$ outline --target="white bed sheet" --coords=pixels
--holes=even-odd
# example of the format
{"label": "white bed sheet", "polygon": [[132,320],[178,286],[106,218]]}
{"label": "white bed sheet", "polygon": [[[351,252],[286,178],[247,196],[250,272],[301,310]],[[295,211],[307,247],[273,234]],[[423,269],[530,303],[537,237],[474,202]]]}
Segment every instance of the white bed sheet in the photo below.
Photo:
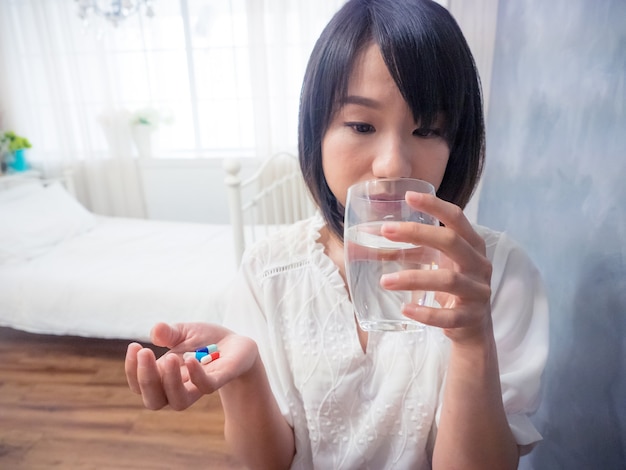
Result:
{"label": "white bed sheet", "polygon": [[0,325],[37,333],[125,339],[148,340],[150,330],[156,322],[207,321],[220,323],[223,313],[220,300],[236,270],[231,226],[153,221],[98,216],[96,228],[57,245],[45,254],[30,260],[0,265]]}

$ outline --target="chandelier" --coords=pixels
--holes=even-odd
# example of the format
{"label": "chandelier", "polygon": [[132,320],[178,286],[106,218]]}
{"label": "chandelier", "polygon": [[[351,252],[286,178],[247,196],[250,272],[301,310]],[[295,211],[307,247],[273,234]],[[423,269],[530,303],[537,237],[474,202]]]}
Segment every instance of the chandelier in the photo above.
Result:
{"label": "chandelier", "polygon": [[97,15],[102,17],[109,21],[116,27],[125,19],[139,11],[143,6],[146,16],[152,18],[154,14],[153,6],[154,0],[75,0],[78,4],[78,16],[82,19],[86,21],[91,10]]}

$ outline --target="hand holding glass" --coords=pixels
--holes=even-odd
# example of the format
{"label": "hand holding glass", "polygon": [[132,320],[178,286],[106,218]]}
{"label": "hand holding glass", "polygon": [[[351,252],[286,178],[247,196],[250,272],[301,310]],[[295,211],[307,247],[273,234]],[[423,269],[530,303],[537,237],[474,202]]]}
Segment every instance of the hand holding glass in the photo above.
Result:
{"label": "hand holding glass", "polygon": [[344,243],[347,279],[350,293],[360,327],[367,331],[404,331],[422,329],[423,325],[401,314],[402,305],[408,302],[432,307],[434,303],[434,292],[417,290],[413,291],[391,291],[380,286],[380,279],[383,274],[412,269],[438,269],[439,251],[430,247],[392,241],[381,235],[381,227],[388,222],[411,222],[438,225],[438,220],[430,215],[411,208],[404,199],[407,191],[435,194],[434,188],[430,183],[414,178],[368,180],[349,187],[346,204],[344,226]]}

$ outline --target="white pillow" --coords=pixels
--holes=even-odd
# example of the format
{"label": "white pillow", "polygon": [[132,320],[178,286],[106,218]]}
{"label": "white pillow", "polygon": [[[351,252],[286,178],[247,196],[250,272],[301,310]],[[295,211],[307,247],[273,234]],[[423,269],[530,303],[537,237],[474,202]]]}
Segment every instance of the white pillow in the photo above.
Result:
{"label": "white pillow", "polygon": [[32,179],[22,182],[5,190],[0,190],[0,203],[17,199],[27,196],[35,192],[43,191],[44,187],[40,181]]}
{"label": "white pillow", "polygon": [[96,223],[96,217],[88,211],[67,193],[60,183],[56,182],[40,191],[34,191],[21,197],[0,204],[0,263],[5,263],[10,261],[27,260],[44,254],[60,243],[92,229]]}

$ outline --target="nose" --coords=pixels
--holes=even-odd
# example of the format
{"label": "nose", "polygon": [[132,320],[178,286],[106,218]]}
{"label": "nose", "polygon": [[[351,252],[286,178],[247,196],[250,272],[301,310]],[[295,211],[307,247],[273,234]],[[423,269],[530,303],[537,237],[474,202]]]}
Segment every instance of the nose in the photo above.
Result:
{"label": "nose", "polygon": [[402,140],[393,138],[387,140],[384,144],[380,146],[372,163],[372,172],[374,177],[379,178],[402,178],[411,177],[412,171],[412,163],[413,156],[408,146],[403,144]]}

